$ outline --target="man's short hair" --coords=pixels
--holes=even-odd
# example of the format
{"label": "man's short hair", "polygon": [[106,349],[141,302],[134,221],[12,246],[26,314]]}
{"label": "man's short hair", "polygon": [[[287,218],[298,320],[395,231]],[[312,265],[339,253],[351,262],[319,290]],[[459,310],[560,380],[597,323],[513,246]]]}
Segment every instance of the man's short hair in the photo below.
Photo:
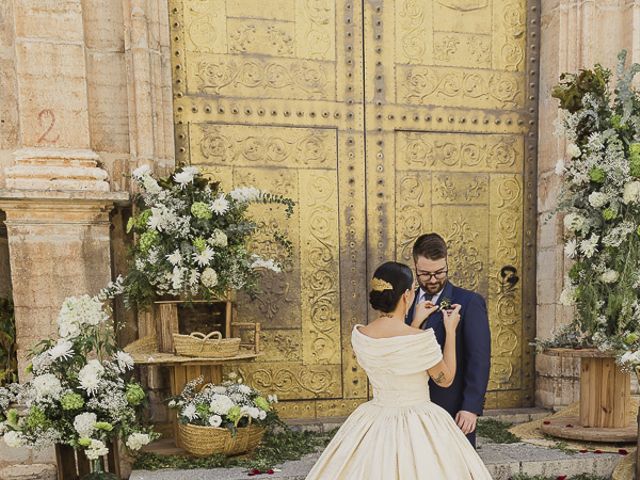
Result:
{"label": "man's short hair", "polygon": [[415,242],[413,248],[413,254],[414,260],[421,256],[431,260],[439,260],[447,257],[447,246],[445,241],[441,236],[436,233],[428,233],[420,236]]}

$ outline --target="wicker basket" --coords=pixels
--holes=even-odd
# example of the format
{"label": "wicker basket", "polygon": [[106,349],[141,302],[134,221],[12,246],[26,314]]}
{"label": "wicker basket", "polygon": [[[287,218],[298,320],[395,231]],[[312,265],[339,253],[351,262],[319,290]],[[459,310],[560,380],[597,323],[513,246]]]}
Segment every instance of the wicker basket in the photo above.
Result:
{"label": "wicker basket", "polygon": [[245,427],[238,428],[235,438],[228,429],[194,425],[188,424],[178,424],[179,432],[180,446],[192,455],[199,456],[208,456],[214,454],[222,454],[230,456],[248,452],[256,448],[262,439],[265,429],[261,427],[252,425]]}
{"label": "wicker basket", "polygon": [[240,338],[231,338],[223,339],[221,333],[216,331],[206,335],[199,332],[194,332],[189,335],[173,334],[173,338],[175,350],[178,355],[193,357],[203,357],[212,358],[233,357],[237,356],[239,352],[241,340]]}

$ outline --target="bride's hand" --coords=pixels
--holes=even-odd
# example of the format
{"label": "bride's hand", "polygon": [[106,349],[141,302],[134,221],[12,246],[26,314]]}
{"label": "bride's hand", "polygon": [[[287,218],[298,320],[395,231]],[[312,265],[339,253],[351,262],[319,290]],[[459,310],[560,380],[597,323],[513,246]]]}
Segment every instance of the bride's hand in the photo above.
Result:
{"label": "bride's hand", "polygon": [[445,329],[448,331],[455,331],[456,328],[460,321],[460,313],[461,305],[455,303],[450,310],[442,310]]}
{"label": "bride's hand", "polygon": [[415,309],[414,316],[412,322],[412,326],[419,329],[423,322],[433,313],[438,309],[438,306],[433,304],[431,301],[425,301],[418,303]]}

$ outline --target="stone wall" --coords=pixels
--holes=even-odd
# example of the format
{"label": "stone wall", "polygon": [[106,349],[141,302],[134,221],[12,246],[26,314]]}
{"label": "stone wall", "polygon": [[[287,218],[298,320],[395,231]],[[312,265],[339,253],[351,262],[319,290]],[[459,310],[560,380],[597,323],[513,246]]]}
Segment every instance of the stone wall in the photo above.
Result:
{"label": "stone wall", "polygon": [[[640,3],[636,0],[542,0],[539,110],[538,207],[539,211],[537,289],[537,336],[542,338],[549,337],[554,329],[569,321],[573,311],[557,303],[568,266],[563,255],[561,217],[549,215],[556,203],[560,178],[554,173],[557,160],[564,156],[565,142],[554,137],[554,124],[558,111],[558,102],[550,96],[553,86],[557,83],[560,74],[567,71],[571,72],[590,67],[597,62],[614,68],[618,52],[625,47],[629,52],[629,60],[640,62]],[[538,354],[536,361],[536,401],[538,405],[548,407],[560,407],[578,399],[579,360],[561,359]]]}

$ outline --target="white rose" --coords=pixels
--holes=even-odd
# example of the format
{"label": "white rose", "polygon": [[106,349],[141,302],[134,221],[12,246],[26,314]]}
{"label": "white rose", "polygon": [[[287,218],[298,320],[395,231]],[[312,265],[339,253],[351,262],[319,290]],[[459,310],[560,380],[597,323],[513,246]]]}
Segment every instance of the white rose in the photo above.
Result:
{"label": "white rose", "polygon": [[214,415],[209,418],[209,424],[213,427],[219,427],[222,423],[222,418],[218,415]]}
{"label": "white rose", "polygon": [[633,181],[625,184],[623,194],[623,200],[624,204],[637,203],[640,201],[640,181]]}
{"label": "white rose", "polygon": [[151,439],[148,434],[140,433],[131,433],[128,438],[126,442],[127,447],[131,450],[135,451],[139,450],[144,446],[150,443]]}
{"label": "white rose", "polygon": [[608,196],[604,193],[600,192],[592,192],[588,198],[590,205],[595,208],[600,208],[607,204],[608,200],[609,200]]}

